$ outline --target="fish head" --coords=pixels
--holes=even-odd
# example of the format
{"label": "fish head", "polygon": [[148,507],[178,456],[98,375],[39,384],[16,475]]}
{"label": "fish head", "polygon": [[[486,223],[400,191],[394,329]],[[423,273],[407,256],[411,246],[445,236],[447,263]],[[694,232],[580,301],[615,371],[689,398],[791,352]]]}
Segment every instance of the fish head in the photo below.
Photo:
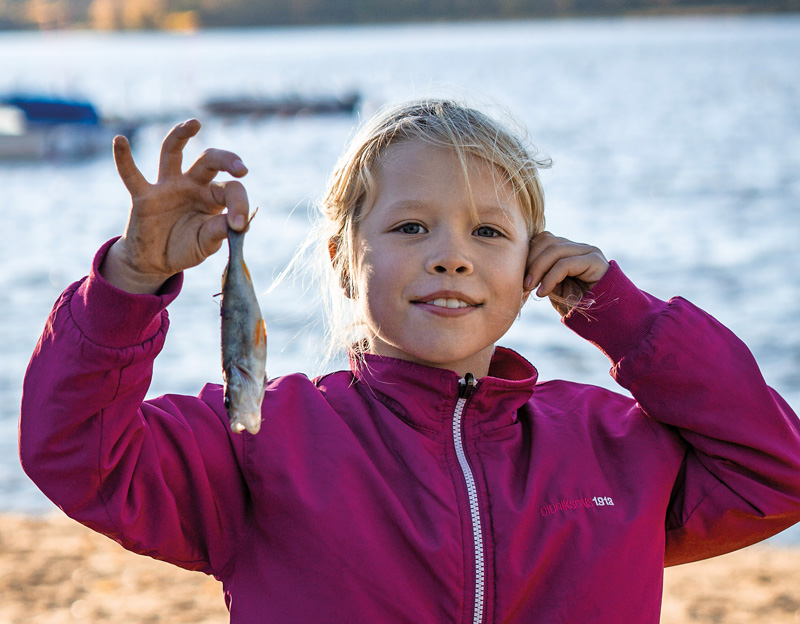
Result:
{"label": "fish head", "polygon": [[256,380],[251,375],[234,365],[225,377],[225,384],[224,405],[229,417],[232,431],[236,433],[241,433],[246,430],[249,434],[256,434],[260,429],[262,420],[261,407],[264,395],[264,380]]}

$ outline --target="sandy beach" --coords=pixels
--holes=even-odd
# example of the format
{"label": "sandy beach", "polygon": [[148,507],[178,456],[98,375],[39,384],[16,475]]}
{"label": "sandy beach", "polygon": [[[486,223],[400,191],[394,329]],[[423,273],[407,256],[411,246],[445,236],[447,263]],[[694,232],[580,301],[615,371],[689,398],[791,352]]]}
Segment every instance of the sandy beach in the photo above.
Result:
{"label": "sandy beach", "polygon": [[[222,624],[228,621],[220,584],[212,578],[127,552],[113,542],[56,513],[40,518],[0,514],[0,624],[57,624],[81,622],[141,624],[148,623],[175,623]],[[779,548],[767,545],[756,546],[703,562],[667,569],[661,623],[672,624],[699,622],[733,624],[800,624],[800,548]]]}

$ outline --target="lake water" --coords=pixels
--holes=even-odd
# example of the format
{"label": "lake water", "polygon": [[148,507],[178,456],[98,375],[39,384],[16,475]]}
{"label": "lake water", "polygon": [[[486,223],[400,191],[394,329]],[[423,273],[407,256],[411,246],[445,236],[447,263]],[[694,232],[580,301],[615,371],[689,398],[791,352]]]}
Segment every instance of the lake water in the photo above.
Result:
{"label": "lake water", "polygon": [[[0,33],[0,93],[19,88],[87,96],[106,114],[151,118],[140,134],[134,157],[149,177],[154,173],[160,140],[173,123],[199,115],[205,128],[187,150],[190,160],[209,145],[237,151],[251,170],[246,182],[252,205],[261,207],[247,242],[247,255],[258,289],[264,291],[287,262],[308,227],[308,208],[320,192],[329,171],[353,129],[354,116],[226,122],[206,116],[200,108],[205,99],[240,95],[337,94],[356,89],[365,97],[365,112],[391,101],[436,94],[464,98],[500,114],[509,113],[527,127],[534,143],[555,162],[543,176],[548,199],[548,228],[562,236],[597,245],[620,264],[639,286],[664,299],[680,293],[718,317],[749,344],[768,379],[797,410],[800,404],[800,176],[800,16],[673,19],[628,19],[221,31],[194,34]],[[23,373],[48,311],[62,289],[85,273],[97,247],[124,228],[128,200],[109,153],[80,163],[0,164],[0,284],[5,295],[0,306],[0,510],[38,512],[51,508],[18,467],[15,433]],[[171,309],[172,331],[157,365],[151,394],[173,392],[196,393],[205,381],[220,380],[218,306],[214,298],[225,259],[222,254],[187,275],[185,291]],[[613,387],[604,356],[563,328],[547,301],[530,303],[503,343],[523,351],[537,366],[543,379],[561,377]],[[319,312],[299,285],[288,284],[260,299],[270,328],[269,373],[315,372],[320,337]],[[781,538],[800,542],[797,529]]]}

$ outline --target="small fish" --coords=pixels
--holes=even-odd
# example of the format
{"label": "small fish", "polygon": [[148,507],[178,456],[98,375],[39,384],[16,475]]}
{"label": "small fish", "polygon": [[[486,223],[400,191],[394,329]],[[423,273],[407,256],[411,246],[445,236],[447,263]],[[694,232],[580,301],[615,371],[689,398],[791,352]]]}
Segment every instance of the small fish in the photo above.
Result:
{"label": "small fish", "polygon": [[225,393],[224,404],[230,419],[231,429],[238,434],[245,430],[252,434],[258,433],[262,422],[261,408],[266,382],[266,352],[267,346],[266,325],[260,310],[250,275],[243,257],[244,232],[238,232],[228,228],[229,262],[222,276],[221,333],[222,364]]}

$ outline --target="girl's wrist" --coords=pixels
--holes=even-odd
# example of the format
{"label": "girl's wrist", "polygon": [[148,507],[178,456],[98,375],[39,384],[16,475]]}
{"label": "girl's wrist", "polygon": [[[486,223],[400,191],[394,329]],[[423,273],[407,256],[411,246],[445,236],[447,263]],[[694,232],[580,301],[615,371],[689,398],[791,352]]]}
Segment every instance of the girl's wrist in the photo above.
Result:
{"label": "girl's wrist", "polygon": [[147,274],[137,270],[132,264],[124,251],[122,239],[118,239],[109,249],[99,267],[99,273],[111,285],[130,294],[147,294],[152,295],[156,294],[171,276],[167,276]]}
{"label": "girl's wrist", "polygon": [[648,335],[656,319],[666,309],[667,303],[637,288],[625,275],[616,263],[612,261],[609,269],[603,277],[587,295],[591,303],[586,306],[577,306],[566,316],[561,318],[563,323],[585,339],[599,347],[614,364],[618,362]]}

